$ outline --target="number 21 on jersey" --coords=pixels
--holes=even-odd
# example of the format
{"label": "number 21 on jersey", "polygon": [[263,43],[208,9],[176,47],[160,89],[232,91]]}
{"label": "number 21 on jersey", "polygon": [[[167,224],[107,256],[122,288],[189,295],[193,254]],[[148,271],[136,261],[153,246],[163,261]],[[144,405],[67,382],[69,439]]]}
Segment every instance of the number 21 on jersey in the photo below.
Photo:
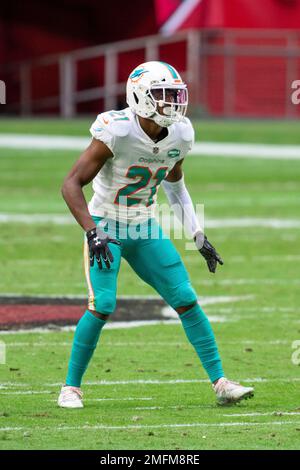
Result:
{"label": "number 21 on jersey", "polygon": [[[149,184],[150,180],[154,180],[154,184],[149,188],[150,192],[149,196],[146,202],[146,206],[150,206],[153,202],[153,199],[157,191],[157,187],[166,176],[168,172],[168,167],[162,167],[158,168],[154,175],[149,167],[134,165],[129,167],[127,172],[126,177],[136,180],[138,177],[138,180],[128,184],[120,189],[119,190],[114,201],[115,204],[120,204],[130,206],[141,203],[141,202],[144,199],[137,197],[140,190],[144,188]],[[122,198],[126,198],[127,204],[123,204],[124,199]]]}

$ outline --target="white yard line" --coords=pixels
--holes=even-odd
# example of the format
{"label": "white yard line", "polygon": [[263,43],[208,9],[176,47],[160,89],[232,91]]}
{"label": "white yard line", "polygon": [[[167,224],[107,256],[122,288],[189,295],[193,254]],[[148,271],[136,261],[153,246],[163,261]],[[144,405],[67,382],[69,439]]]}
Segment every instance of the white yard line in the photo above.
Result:
{"label": "white yard line", "polygon": [[89,145],[91,141],[91,137],[64,136],[50,135],[41,135],[19,134],[0,134],[0,147],[5,148],[40,150],[74,150],[81,151]]}
{"label": "white yard line", "polygon": [[262,416],[300,416],[300,412],[287,412],[276,411],[272,412],[265,412],[259,413],[261,412],[245,413],[240,413],[224,414],[221,416],[226,417],[243,417]]}
{"label": "white yard line", "polygon": [[[47,334],[60,331],[61,332],[74,332],[76,327],[77,326],[70,326],[60,327],[58,326],[54,328],[52,327],[35,327],[26,329],[10,330],[0,330],[0,337],[13,335],[34,334]],[[109,325],[106,325],[106,329],[107,327]]]}
{"label": "white yard line", "polygon": [[[170,424],[148,425],[138,425],[116,426],[107,426],[103,425],[89,426],[81,426],[82,429],[105,429],[109,430],[128,429],[132,429],[163,428],[172,428],[195,427],[220,427],[243,426],[268,426],[273,425],[277,426],[288,425],[300,425],[300,420],[299,422],[293,421],[270,421],[266,423],[240,422],[235,422],[207,423],[190,423]],[[68,430],[77,429],[76,425],[75,427],[68,426],[64,427],[59,427],[56,429],[63,430]]]}
{"label": "white yard line", "polygon": [[[124,385],[178,385],[192,383],[209,383],[209,379],[177,379],[169,380],[147,379],[140,379],[136,380],[107,381],[105,380],[84,382],[86,386],[101,386]],[[300,381],[300,377],[288,378],[278,378],[270,379],[258,377],[256,378],[242,378],[238,379],[239,382],[250,383],[272,383],[276,382],[287,383],[298,382]],[[43,385],[46,387],[54,387],[61,386],[61,383],[47,383]]]}
{"label": "white yard line", "polygon": [[[299,309],[295,308],[271,307],[251,307],[244,308],[243,306],[235,307],[218,307],[215,315],[207,311],[207,316],[211,323],[221,323],[236,322],[242,319],[247,315],[247,319],[251,313],[266,313],[277,314],[290,313],[295,314],[299,313]],[[180,319],[171,319],[169,320],[150,320],[122,322],[113,322],[106,324],[105,329],[112,330],[138,328],[138,327],[162,325],[181,325]],[[77,326],[52,326],[50,327],[35,327],[26,329],[10,330],[0,330],[0,338],[3,337],[26,334],[48,334],[58,332],[74,332]],[[275,284],[273,285],[289,284],[298,285],[300,280],[274,280],[273,282],[269,280],[250,280],[244,279],[242,280],[206,281],[198,282],[203,285],[214,285],[219,284],[223,285],[244,284]],[[268,342],[260,341],[265,344],[287,344],[288,340],[276,340]],[[69,342],[59,344],[69,347]],[[25,342],[24,346],[33,344]],[[242,316],[235,313],[242,313]],[[24,343],[20,341],[20,346]],[[240,343],[246,343],[244,340]]]}
{"label": "white yard line", "polygon": [[[190,383],[209,383],[209,379],[177,379],[169,380],[147,379],[138,379],[134,380],[121,380],[109,381],[105,380],[95,381],[91,381],[85,382],[85,385],[90,386],[102,386],[125,385],[178,385]],[[43,385],[49,387],[54,387],[61,386],[61,383],[49,383]]]}
{"label": "white yard line", "polygon": [[[197,299],[202,307],[212,305],[223,303],[228,303],[239,302],[245,300],[250,300],[254,299],[254,295],[249,295],[245,296],[205,296]],[[178,318],[177,312],[172,308],[168,306],[162,307],[162,316],[166,318]],[[225,323],[223,322],[230,321],[226,318],[221,316],[214,317],[210,315],[210,322],[220,322]]]}
{"label": "white yard line", "polygon": [[[85,398],[85,401],[101,402],[106,401],[149,401],[154,399],[151,397],[128,397],[126,398]],[[51,400],[47,400],[52,402],[54,401],[58,401],[55,399]]]}
{"label": "white yard line", "polygon": [[85,400],[92,401],[146,401],[153,400],[153,398],[151,397],[129,397],[125,398],[88,398]]}
{"label": "white yard line", "polygon": [[14,391],[4,392],[0,391],[0,396],[3,395],[34,395],[45,394],[49,394],[53,393],[53,392],[49,390],[46,390],[42,391]]}
{"label": "white yard line", "polygon": [[[50,299],[61,300],[65,299],[70,300],[82,300],[84,303],[86,300],[86,296],[80,295],[74,295],[70,294],[62,295],[31,295],[25,296],[18,293],[6,293],[1,295],[1,297],[6,298],[14,297],[14,298],[18,299],[18,298],[22,299],[26,297],[27,300],[31,298],[34,299],[39,298],[37,299],[45,300]],[[245,300],[252,300],[256,296],[252,295],[234,296],[199,296],[198,301],[203,305],[210,305],[222,303],[230,303],[237,302]],[[150,300],[154,301],[161,300],[161,297],[158,295],[119,295],[117,300],[141,300],[145,301]]]}
{"label": "white yard line", "polygon": [[2,390],[6,390],[10,388],[10,387],[14,388],[23,387],[30,387],[30,385],[25,383],[21,383],[7,382],[2,382],[0,385],[0,391]]}
{"label": "white yard line", "polygon": [[296,145],[257,144],[243,143],[232,143],[222,142],[218,143],[214,142],[196,142],[191,152],[194,155],[209,155],[221,157],[268,159],[291,160],[300,160],[300,146]]}
{"label": "white yard line", "polygon": [[300,219],[267,218],[240,217],[242,218],[229,218],[219,219],[221,218],[213,219],[205,219],[205,227],[210,228],[250,228],[257,227],[278,229],[287,228],[300,228]]}
{"label": "white yard line", "polygon": [[[300,313],[300,308],[294,307],[288,307],[270,306],[266,307],[256,306],[246,306],[236,305],[228,307],[224,307],[217,305],[216,307],[216,311],[222,313],[230,313],[243,311],[241,312],[246,313],[260,312],[269,313],[274,313],[278,312],[283,313]],[[7,331],[5,330],[1,331],[0,329],[0,334],[17,334],[19,330],[14,331],[12,330]],[[240,296],[240,300],[246,300],[251,299],[256,297],[248,294],[247,296]],[[201,306],[203,305],[203,299],[209,299],[209,296],[205,297],[198,297],[198,300]],[[23,298],[24,296],[18,294],[12,293],[6,296],[11,297],[19,297]],[[212,304],[210,305],[206,304],[206,310],[209,311],[213,310],[214,305]],[[81,298],[83,301],[87,298],[84,296],[74,296],[70,295],[69,298]],[[139,299],[144,300],[149,298],[146,296],[140,296],[139,295]],[[39,298],[50,298],[51,296],[40,295]],[[21,329],[22,333],[32,331],[24,329],[26,330],[22,330]],[[118,299],[124,298],[128,296],[118,296]],[[160,299],[157,295],[152,297],[156,299]],[[32,297],[35,298],[35,296],[26,296],[28,298]],[[134,296],[131,298],[137,298],[138,296]],[[220,304],[217,300],[215,304]],[[1,295],[1,297],[5,297],[6,295]],[[215,296],[215,299],[218,299],[218,296]],[[55,296],[52,298],[60,298]],[[61,298],[65,298],[65,296],[61,296]],[[105,327],[109,326],[109,322]],[[55,328],[51,331],[55,332]]]}
{"label": "white yard line", "polygon": [[[228,286],[237,285],[294,285],[300,285],[300,279],[284,279],[280,278],[276,279],[264,278],[260,279],[260,278],[253,279],[249,278],[240,278],[238,279],[223,279],[213,280],[197,280],[193,282],[197,285],[208,285],[206,286],[215,285],[230,285]],[[259,310],[259,306],[258,308],[257,310]]]}
{"label": "white yard line", "polygon": [[[167,325],[178,325],[182,322],[178,319],[171,319],[169,320],[148,320],[120,322],[114,322],[108,323],[105,327],[105,329],[113,330],[137,328],[146,326]],[[76,327],[77,326],[64,326],[62,327],[58,326],[54,328],[52,327],[40,327],[24,329],[12,330],[0,330],[0,337],[2,336],[33,333],[51,333],[60,331],[63,332],[74,332]],[[208,318],[211,323],[223,323],[231,321],[236,321],[239,317],[229,318],[217,315],[213,316],[208,316]]]}
{"label": "white yard line", "polygon": [[298,314],[300,313],[300,309],[296,307],[295,308],[289,307],[265,307],[255,306],[251,307],[237,306],[233,306],[231,307],[217,307],[218,311],[219,312],[223,314],[237,312],[250,313],[256,312],[271,313],[277,313],[275,312],[284,313],[293,313]]}
{"label": "white yard line", "polygon": [[[209,314],[207,311],[207,317],[211,323],[226,323],[237,322],[247,317],[248,320],[251,316],[254,319],[258,317],[250,314],[255,312],[259,315],[259,312],[270,313],[298,313],[299,309],[261,308],[258,307],[250,310],[246,308],[240,307],[238,309],[232,308],[223,308],[219,307],[215,315]],[[129,329],[143,327],[162,325],[168,326],[181,325],[181,320],[170,319],[171,320],[128,321],[130,322],[112,322],[107,324],[104,329],[108,330]],[[26,329],[8,330],[0,330],[0,338],[14,335],[33,334],[49,334],[57,332],[74,332],[77,326],[52,326],[50,327],[35,327]],[[210,281],[206,281],[205,285],[211,285]],[[218,284],[218,282],[211,281],[213,285]],[[243,315],[237,315],[237,312]],[[234,313],[235,315],[228,315]]]}
{"label": "white yard line", "polygon": [[[163,424],[163,423],[155,425],[122,425],[118,426],[104,425],[93,425],[71,426],[55,426],[55,432],[59,431],[82,430],[115,430],[144,429],[179,428],[192,428],[194,427],[199,428],[222,427],[235,427],[266,426],[268,427],[273,426],[300,425],[300,421],[268,421],[263,423],[257,422],[231,422],[209,423],[185,423]],[[34,428],[26,427],[4,427],[0,428],[0,432],[17,431],[49,431],[50,427],[45,427],[35,426]]]}
{"label": "white yard line", "polygon": [[[159,324],[168,325],[181,324],[180,320],[172,320],[143,320],[139,321],[119,322],[114,322],[108,323],[105,327],[106,331],[108,329],[116,330],[114,329],[128,329],[141,327],[146,326],[161,325]],[[26,329],[10,330],[0,330],[0,336],[5,335],[3,336],[9,335],[29,333],[51,333],[60,331],[63,332],[74,332],[76,327],[77,326],[65,326],[61,327],[56,325],[54,329],[53,325],[52,327],[39,327]],[[222,319],[226,322],[225,318]],[[211,319],[212,322],[215,319]]]}
{"label": "white yard line", "polygon": [[[33,298],[33,299],[37,298],[42,299],[67,299],[71,300],[76,299],[80,299],[84,301],[86,300],[86,295],[70,294],[65,294],[61,295],[53,294],[31,294],[27,295],[11,292],[13,293],[4,293],[0,295],[0,297],[9,297],[22,298],[26,297],[28,299]],[[157,300],[162,298],[158,295],[118,295],[118,299],[123,300]],[[204,297],[197,297],[200,300],[204,298]],[[211,297],[205,297],[206,299]],[[245,296],[242,297],[245,298]]]}
{"label": "white yard line", "polygon": [[157,406],[153,406],[135,407],[131,408],[137,411],[158,410],[168,409],[172,409],[180,411],[182,409],[186,409],[184,410],[191,409],[199,409],[199,405],[186,405],[182,404],[184,405],[175,405]]}
{"label": "white yard line", "polygon": [[[227,257],[226,259],[230,264],[235,263],[247,263],[251,262],[252,263],[256,262],[261,264],[266,263],[293,262],[300,261],[300,255],[294,254],[288,255],[279,255],[269,256],[265,255],[257,256],[249,256],[249,257],[241,255]],[[185,255],[183,260],[187,263],[198,263],[199,261],[196,256],[189,255]],[[32,262],[32,259],[27,261]]]}
{"label": "white yard line", "polygon": [[15,431],[22,431],[26,429],[30,429],[29,428],[21,427],[2,427],[1,429],[0,427],[0,431],[4,432]]}
{"label": "white yard line", "polygon": [[[281,229],[285,228],[298,229],[300,228],[300,219],[270,218],[263,218],[244,217],[240,218],[225,218],[205,219],[205,227],[213,229],[218,228],[253,228],[257,227],[264,228]],[[50,223],[57,225],[72,225],[76,223],[73,217],[68,214],[28,214],[6,213],[0,213],[0,223],[44,224]],[[159,222],[161,223],[163,228],[173,227],[177,228],[177,222],[172,213],[171,215],[165,215],[159,218]]]}
{"label": "white yard line", "polygon": [[[170,386],[186,384],[208,384],[211,382],[207,379],[179,379],[169,380],[147,379],[140,379],[136,380],[110,381],[103,380],[99,381],[88,381],[84,383],[84,387],[95,386],[135,385],[172,385]],[[255,378],[241,378],[235,379],[239,382],[252,384],[259,383],[257,384],[280,383],[296,383],[300,382],[300,377],[278,378],[265,378],[257,377]],[[26,388],[31,388],[32,384],[22,384],[9,382],[11,383],[3,383],[0,390],[5,390],[5,392],[0,391],[0,395],[5,394],[9,394],[10,387],[16,395],[30,395],[34,392],[47,394],[51,392],[48,390],[39,391],[29,390],[24,394],[23,391],[14,390],[19,387]],[[41,387],[54,388],[61,387],[62,383],[58,382],[59,383],[48,383],[40,384]]]}
{"label": "white yard line", "polygon": [[[70,342],[42,342],[38,343],[22,342],[5,342],[6,348],[12,348],[17,347],[15,348],[26,347],[30,348],[33,347],[45,347],[49,348],[54,347],[70,347],[72,344],[71,340]],[[0,337],[1,335],[1,330],[0,332]]]}
{"label": "white yard line", "polygon": [[[300,145],[258,144],[243,143],[213,142],[196,142],[193,147],[191,154],[195,156],[206,155],[211,155],[221,157],[255,158],[266,159],[295,160],[300,160]],[[81,151],[87,147],[91,141],[91,137],[63,136],[34,135],[22,134],[0,134],[0,147],[5,148],[40,150],[44,149],[61,150],[74,150]]]}
{"label": "white yard line", "polygon": [[[248,413],[240,413],[224,414],[221,416],[226,417],[246,417],[267,416],[272,416],[276,417],[283,416],[299,416],[300,418],[300,412],[279,412],[281,411],[275,412],[268,412],[262,413],[258,412]],[[188,409],[199,408],[199,405],[169,405],[165,406],[152,406],[136,407],[132,408],[137,411],[157,410],[168,409],[183,409],[181,408]]]}
{"label": "white yard line", "polygon": [[[157,341],[159,342],[146,342],[148,343],[140,342],[115,342],[102,343],[101,346],[102,348],[109,347],[107,348],[116,347],[134,347],[148,347],[152,348],[159,347],[171,347],[186,346],[190,343],[181,341],[175,342],[170,342],[166,343]],[[45,348],[69,347],[73,346],[71,341],[69,342],[42,342],[38,343],[22,342],[6,342],[6,348],[35,347],[40,348],[47,347]],[[229,341],[220,339],[219,342],[221,345],[224,341],[225,344],[238,345],[278,345],[291,344],[292,340],[249,340]]]}
{"label": "white yard line", "polygon": [[[230,418],[233,417],[246,417],[267,416],[272,416],[276,417],[283,416],[300,416],[300,412],[287,412],[275,411],[273,412],[266,412],[240,413],[224,414],[221,416]],[[138,411],[156,410],[169,409],[178,409],[182,408],[187,409],[199,408],[199,405],[168,405],[164,406],[140,406],[132,408]]]}
{"label": "white yard line", "polygon": [[10,223],[8,222],[14,223],[31,224],[46,223],[50,223],[58,225],[67,225],[74,224],[74,220],[71,215],[65,214],[20,214],[4,213],[0,213],[0,223]]}

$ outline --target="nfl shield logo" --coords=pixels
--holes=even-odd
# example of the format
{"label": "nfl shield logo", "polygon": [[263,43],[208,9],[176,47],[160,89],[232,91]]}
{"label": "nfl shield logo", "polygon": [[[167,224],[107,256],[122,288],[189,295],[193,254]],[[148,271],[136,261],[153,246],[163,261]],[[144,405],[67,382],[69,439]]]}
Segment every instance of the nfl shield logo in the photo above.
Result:
{"label": "nfl shield logo", "polygon": [[153,147],[153,152],[154,154],[158,154],[159,150],[159,147]]}

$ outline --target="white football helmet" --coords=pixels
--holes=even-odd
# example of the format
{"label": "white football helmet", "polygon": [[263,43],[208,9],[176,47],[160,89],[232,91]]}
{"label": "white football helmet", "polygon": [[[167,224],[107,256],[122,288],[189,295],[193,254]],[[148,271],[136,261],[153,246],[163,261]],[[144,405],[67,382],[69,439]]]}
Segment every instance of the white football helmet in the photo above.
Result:
{"label": "white football helmet", "polygon": [[187,87],[176,70],[170,65],[164,62],[154,61],[150,61],[142,64],[135,68],[129,76],[127,83],[127,102],[131,110],[138,115],[145,118],[151,119],[162,127],[167,127],[175,122],[182,121],[186,113],[188,102],[188,94]]}

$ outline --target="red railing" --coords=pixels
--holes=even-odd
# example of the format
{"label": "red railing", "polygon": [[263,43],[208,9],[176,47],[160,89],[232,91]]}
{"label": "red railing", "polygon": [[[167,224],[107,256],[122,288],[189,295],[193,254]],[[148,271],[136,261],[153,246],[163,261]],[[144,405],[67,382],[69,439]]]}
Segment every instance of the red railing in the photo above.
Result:
{"label": "red railing", "polygon": [[188,30],[169,37],[158,35],[118,42],[76,50],[69,53],[43,57],[34,61],[8,65],[0,69],[0,79],[6,82],[7,105],[0,107],[1,113],[28,115],[55,113],[65,117],[98,112],[104,109],[117,109],[126,105],[124,95],[127,76],[137,64],[149,60],[162,60],[172,63],[181,73],[189,85],[191,110],[218,117],[263,117],[296,118],[300,116],[300,107],[293,104],[291,98],[293,81],[300,78],[300,32],[289,30],[227,30]]}

